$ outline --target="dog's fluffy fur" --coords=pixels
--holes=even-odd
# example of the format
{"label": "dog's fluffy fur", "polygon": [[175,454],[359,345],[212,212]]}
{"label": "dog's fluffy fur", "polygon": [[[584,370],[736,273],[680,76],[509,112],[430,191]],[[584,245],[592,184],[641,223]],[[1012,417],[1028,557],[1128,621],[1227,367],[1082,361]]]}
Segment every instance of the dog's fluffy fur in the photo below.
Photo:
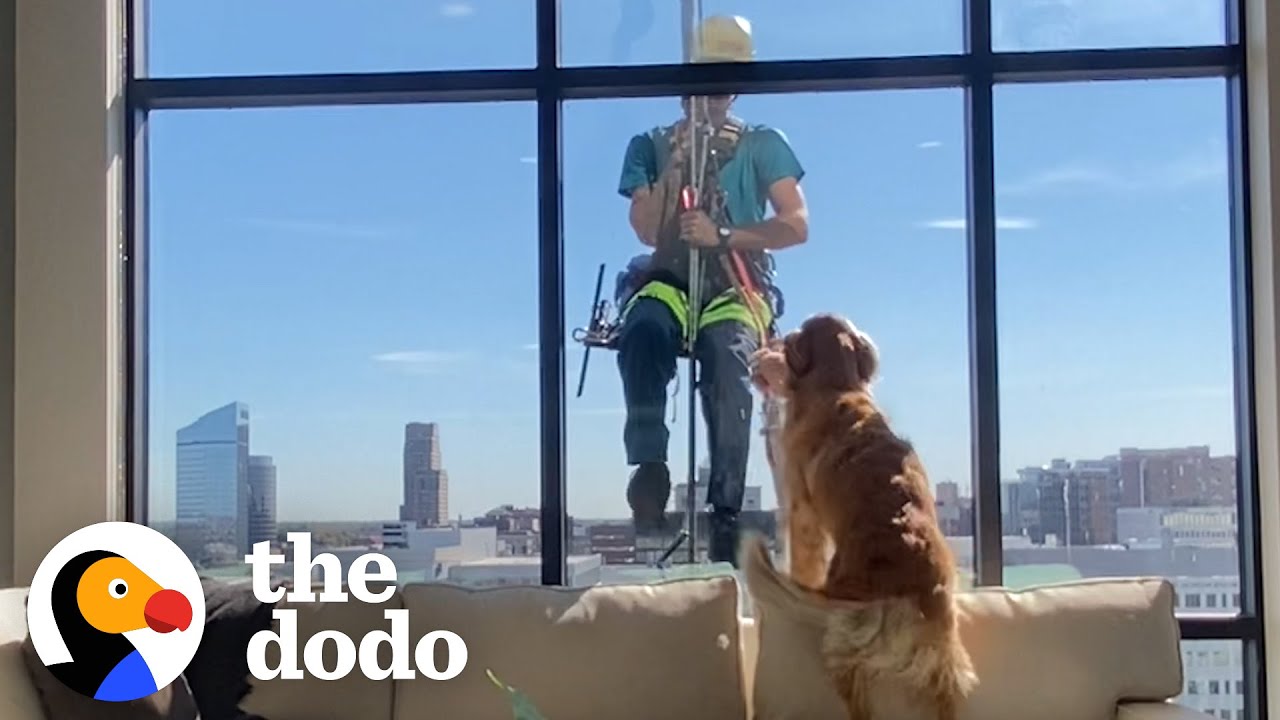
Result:
{"label": "dog's fluffy fur", "polygon": [[950,549],[937,524],[935,506],[925,470],[910,444],[895,434],[870,393],[870,384],[878,369],[878,353],[872,341],[848,321],[833,315],[818,315],[757,357],[756,383],[764,391],[780,395],[787,404],[780,440],[782,477],[792,581],[825,597],[854,603],[831,613],[822,648],[828,669],[852,720],[870,719],[869,688],[880,679],[912,688],[934,704],[939,720],[954,720],[959,702],[978,682],[969,657],[961,642],[953,602],[956,569]]}

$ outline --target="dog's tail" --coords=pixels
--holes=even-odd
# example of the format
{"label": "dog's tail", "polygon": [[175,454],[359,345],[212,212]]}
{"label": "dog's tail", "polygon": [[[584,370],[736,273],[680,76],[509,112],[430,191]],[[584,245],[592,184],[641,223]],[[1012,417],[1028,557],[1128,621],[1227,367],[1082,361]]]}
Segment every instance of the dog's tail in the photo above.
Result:
{"label": "dog's tail", "polygon": [[750,595],[757,604],[787,607],[789,612],[805,622],[817,626],[823,626],[827,615],[834,607],[833,601],[820,593],[807,589],[792,580],[774,566],[764,539],[758,532],[744,533],[739,548],[739,563]]}
{"label": "dog's tail", "polygon": [[943,717],[953,717],[956,703],[971,693],[978,683],[976,672],[959,635],[953,598],[944,588],[926,598],[900,598],[861,602],[834,599],[800,586],[775,568],[762,538],[754,533],[743,538],[738,557],[750,594],[759,605],[786,607],[791,618],[821,630],[821,651],[827,670],[840,687],[841,695],[847,697],[854,689],[846,685],[879,677],[894,677],[926,691],[940,702]]}
{"label": "dog's tail", "polygon": [[863,602],[836,599],[801,586],[777,570],[773,564],[763,539],[756,533],[744,537],[740,547],[740,564],[751,596],[757,603],[765,606],[786,607],[789,617],[822,632],[824,655],[853,656],[875,649],[877,638],[889,618],[886,612],[901,603],[883,601]]}

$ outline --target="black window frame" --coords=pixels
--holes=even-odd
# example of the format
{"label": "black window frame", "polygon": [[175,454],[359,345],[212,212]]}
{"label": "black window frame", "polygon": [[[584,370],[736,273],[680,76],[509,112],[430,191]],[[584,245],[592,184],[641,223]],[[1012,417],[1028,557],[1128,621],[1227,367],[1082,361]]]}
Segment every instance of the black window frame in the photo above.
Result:
{"label": "black window frame", "polygon": [[1225,0],[1226,42],[1220,45],[1004,52],[992,50],[991,0],[965,0],[965,51],[951,54],[709,64],[561,67],[558,0],[536,0],[536,67],[524,69],[153,78],[146,76],[146,0],[126,0],[124,252],[123,250],[125,400],[123,406],[127,519],[146,524],[148,503],[147,220],[147,117],[153,110],[504,101],[534,101],[537,105],[538,279],[542,556],[542,584],[563,585],[569,544],[566,489],[566,331],[562,205],[562,104],[565,100],[667,96],[721,92],[746,94],[950,87],[965,90],[969,371],[976,582],[980,585],[1001,585],[1003,578],[999,461],[999,391],[996,314],[996,254],[993,89],[998,84],[1217,77],[1226,80],[1230,195],[1231,273],[1241,613],[1227,617],[1179,617],[1183,640],[1236,640],[1244,642],[1245,707],[1250,717],[1264,717],[1264,696],[1260,521],[1256,459],[1252,291],[1244,9],[1245,0]]}

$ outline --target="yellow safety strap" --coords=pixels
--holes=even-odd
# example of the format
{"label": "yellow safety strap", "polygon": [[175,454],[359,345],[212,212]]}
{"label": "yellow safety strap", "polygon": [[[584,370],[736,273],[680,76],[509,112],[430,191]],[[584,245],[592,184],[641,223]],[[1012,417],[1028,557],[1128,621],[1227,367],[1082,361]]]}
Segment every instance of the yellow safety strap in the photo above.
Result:
{"label": "yellow safety strap", "polygon": [[651,281],[634,294],[627,304],[623,314],[624,316],[640,298],[650,298],[658,300],[668,307],[680,324],[681,328],[681,337],[684,338],[688,336],[687,319],[688,314],[687,301],[684,293],[672,286],[658,281]]}
{"label": "yellow safety strap", "polygon": [[700,320],[700,329],[704,329],[712,324],[728,321],[738,321],[762,334],[767,332],[767,326],[772,322],[771,311],[767,304],[760,299],[755,300],[759,311],[759,321],[765,323],[765,328],[758,325],[757,316],[741,299],[736,290],[728,290],[713,300],[702,313]]}
{"label": "yellow safety strap", "polygon": [[[758,327],[756,316],[739,298],[736,290],[728,290],[712,300],[700,314],[699,331],[716,323],[730,321],[737,321],[760,332],[765,332],[766,328]],[[668,284],[652,280],[644,286],[628,301],[624,314],[641,298],[650,298],[658,300],[668,307],[680,324],[682,338],[688,338],[688,302],[684,293]],[[763,299],[758,299],[759,317],[766,325],[772,322],[771,310]]]}

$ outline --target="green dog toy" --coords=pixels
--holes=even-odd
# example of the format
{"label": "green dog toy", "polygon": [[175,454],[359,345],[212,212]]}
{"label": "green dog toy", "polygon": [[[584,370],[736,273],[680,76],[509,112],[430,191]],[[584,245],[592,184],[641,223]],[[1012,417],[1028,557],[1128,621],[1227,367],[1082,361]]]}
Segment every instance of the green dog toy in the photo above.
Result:
{"label": "green dog toy", "polygon": [[498,679],[491,670],[486,669],[486,674],[495,685],[507,693],[511,701],[514,720],[547,720],[540,712],[526,695]]}

